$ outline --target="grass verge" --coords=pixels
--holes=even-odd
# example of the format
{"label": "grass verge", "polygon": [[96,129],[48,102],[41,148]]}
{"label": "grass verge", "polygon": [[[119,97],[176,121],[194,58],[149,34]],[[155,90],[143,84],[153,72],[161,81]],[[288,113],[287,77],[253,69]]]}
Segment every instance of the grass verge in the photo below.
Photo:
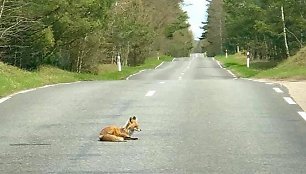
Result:
{"label": "grass verge", "polygon": [[130,75],[135,73],[143,69],[149,69],[155,67],[164,61],[170,61],[173,59],[168,56],[161,56],[159,60],[156,58],[150,58],[142,65],[134,67],[123,67],[121,72],[117,71],[116,65],[102,65],[98,75],[81,73],[75,73],[62,70],[54,67],[48,66],[43,66],[34,72],[25,71],[13,66],[7,65],[1,62],[0,63],[0,98],[4,96],[8,95],[17,91],[24,90],[37,87],[51,84],[71,82],[79,81],[96,80],[119,80],[124,79]]}
{"label": "grass verge", "polygon": [[306,80],[306,59],[298,53],[297,55],[293,56],[282,62],[268,61],[250,61],[250,68],[246,68],[246,57],[242,55],[232,55],[227,58],[223,56],[217,56],[217,60],[221,62],[225,68],[229,69],[239,77],[252,78],[261,78],[281,80]]}
{"label": "grass verge", "polygon": [[154,68],[160,64],[164,61],[171,61],[173,58],[169,56],[161,56],[159,60],[155,57],[156,58],[148,58],[145,62],[144,64],[138,66],[132,67],[123,67],[121,72],[114,71],[106,72],[103,73],[98,76],[100,76],[99,80],[122,80],[128,77],[128,76],[138,72],[141,70],[146,69],[150,69]]}
{"label": "grass verge", "polygon": [[259,73],[263,71],[267,70],[276,66],[277,64],[277,62],[260,61],[252,61],[250,64],[250,68],[247,68],[246,61],[246,57],[242,55],[231,55],[227,58],[224,56],[217,56],[216,59],[220,61],[225,68],[229,69],[239,77],[243,77],[247,78],[256,76]]}

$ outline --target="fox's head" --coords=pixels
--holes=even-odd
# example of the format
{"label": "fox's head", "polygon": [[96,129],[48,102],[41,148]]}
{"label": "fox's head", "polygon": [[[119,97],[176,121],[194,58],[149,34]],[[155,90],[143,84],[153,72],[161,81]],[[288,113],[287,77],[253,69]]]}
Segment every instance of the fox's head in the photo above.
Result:
{"label": "fox's head", "polygon": [[130,117],[125,127],[125,128],[127,131],[130,137],[133,133],[135,132],[133,131],[138,131],[138,132],[142,130],[139,128],[139,126],[136,116],[132,116],[134,117]]}

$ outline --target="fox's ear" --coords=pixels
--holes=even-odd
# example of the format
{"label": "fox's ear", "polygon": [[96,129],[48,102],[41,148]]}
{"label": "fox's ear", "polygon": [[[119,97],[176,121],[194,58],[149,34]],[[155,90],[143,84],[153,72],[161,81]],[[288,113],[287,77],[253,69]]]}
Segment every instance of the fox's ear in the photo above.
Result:
{"label": "fox's ear", "polygon": [[130,117],[129,122],[133,122],[132,121],[137,119],[136,116],[132,116],[134,117]]}

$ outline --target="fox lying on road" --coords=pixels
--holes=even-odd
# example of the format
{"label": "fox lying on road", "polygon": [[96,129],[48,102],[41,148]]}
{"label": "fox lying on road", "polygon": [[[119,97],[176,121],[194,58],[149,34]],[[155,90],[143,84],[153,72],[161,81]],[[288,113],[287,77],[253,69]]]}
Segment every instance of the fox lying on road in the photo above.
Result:
{"label": "fox lying on road", "polygon": [[125,126],[121,128],[116,126],[109,126],[102,129],[99,136],[100,141],[120,142],[123,142],[127,140],[136,140],[139,138],[133,138],[131,137],[135,130],[136,131],[141,131],[141,130],[137,121],[137,119],[134,115],[133,117],[130,117]]}

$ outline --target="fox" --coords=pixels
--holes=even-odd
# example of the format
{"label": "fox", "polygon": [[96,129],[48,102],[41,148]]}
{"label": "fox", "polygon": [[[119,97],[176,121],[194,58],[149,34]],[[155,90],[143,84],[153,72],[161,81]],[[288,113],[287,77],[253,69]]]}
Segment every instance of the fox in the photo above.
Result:
{"label": "fox", "polygon": [[100,141],[119,142],[126,142],[126,140],[138,140],[138,138],[133,138],[131,137],[134,132],[136,131],[140,132],[141,130],[139,127],[139,125],[136,116],[132,116],[134,117],[130,117],[127,122],[123,127],[113,126],[108,126],[104,128],[100,131],[99,138]]}

